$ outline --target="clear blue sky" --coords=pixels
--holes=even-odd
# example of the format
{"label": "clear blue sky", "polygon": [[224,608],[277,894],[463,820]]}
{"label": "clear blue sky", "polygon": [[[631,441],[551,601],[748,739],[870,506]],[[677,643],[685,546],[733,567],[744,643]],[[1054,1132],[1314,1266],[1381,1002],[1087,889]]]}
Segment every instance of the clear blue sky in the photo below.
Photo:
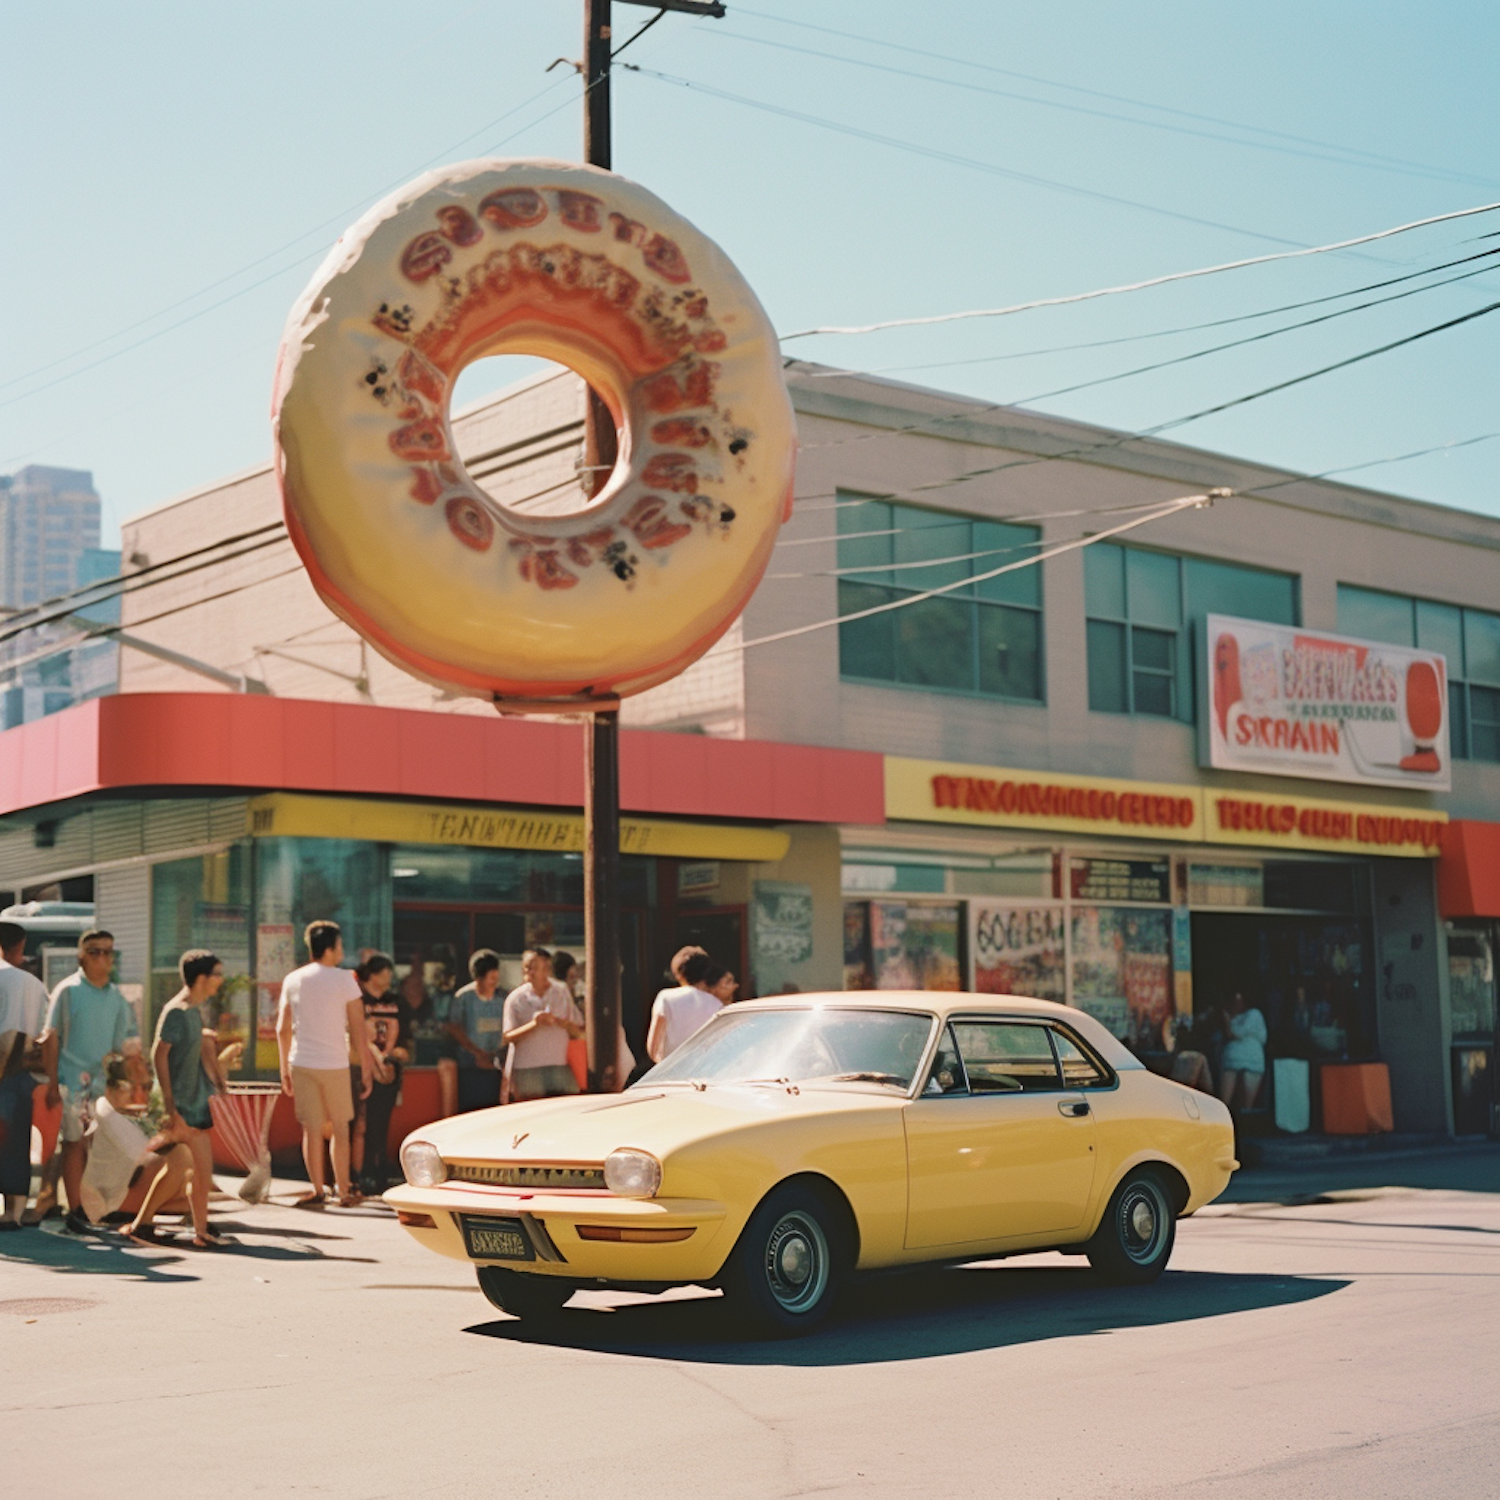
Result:
{"label": "clear blue sky", "polygon": [[[620,60],[979,165],[943,160],[635,73],[615,75],[616,168],[654,189],[721,242],[753,282],[781,331],[1008,304],[1353,234],[1500,198],[1500,6],[1481,3],[1172,4],[731,0],[725,21],[667,16]],[[267,411],[274,353],[287,310],[328,243],[363,208],[428,165],[483,155],[579,155],[579,84],[571,70],[542,71],[555,57],[580,55],[577,0],[261,1],[255,5],[51,3],[4,7],[3,328],[0,350],[0,473],[32,461],[93,469],[111,533],[124,516],[268,457]],[[1152,374],[1055,397],[1044,393],[1331,309],[1134,343],[1023,358],[1030,350],[1137,335],[1328,295],[1500,244],[1497,214],[1413,234],[1377,247],[1020,317],[790,345],[800,355],[1132,429],[1170,419],[1499,301],[1500,271]],[[1181,441],[1316,472],[1500,430],[1500,313],[1174,433]],[[1500,515],[1500,441],[1349,476],[1353,481]],[[617,40],[655,12],[617,2]],[[484,368],[465,377],[464,397],[483,393]]]}

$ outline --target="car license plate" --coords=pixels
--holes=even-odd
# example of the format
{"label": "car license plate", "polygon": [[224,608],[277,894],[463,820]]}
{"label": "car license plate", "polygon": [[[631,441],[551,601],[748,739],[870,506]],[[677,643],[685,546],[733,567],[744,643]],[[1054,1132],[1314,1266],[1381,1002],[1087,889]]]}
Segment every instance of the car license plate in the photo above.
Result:
{"label": "car license plate", "polygon": [[516,1218],[461,1215],[460,1221],[467,1251],[471,1258],[486,1260],[533,1260],[535,1256],[534,1248],[520,1220]]}

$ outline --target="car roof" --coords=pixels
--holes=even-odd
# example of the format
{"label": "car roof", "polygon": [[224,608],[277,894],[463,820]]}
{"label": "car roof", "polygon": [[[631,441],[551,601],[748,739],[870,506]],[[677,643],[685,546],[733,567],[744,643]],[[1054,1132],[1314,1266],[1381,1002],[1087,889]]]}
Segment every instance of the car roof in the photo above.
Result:
{"label": "car roof", "polygon": [[898,990],[795,993],[733,1003],[732,1010],[819,1007],[923,1012],[935,1014],[942,1022],[955,1015],[986,1015],[1046,1018],[1063,1021],[1073,1028],[1116,1070],[1138,1069],[1144,1065],[1106,1028],[1086,1012],[1058,1002],[1020,996],[944,991]]}

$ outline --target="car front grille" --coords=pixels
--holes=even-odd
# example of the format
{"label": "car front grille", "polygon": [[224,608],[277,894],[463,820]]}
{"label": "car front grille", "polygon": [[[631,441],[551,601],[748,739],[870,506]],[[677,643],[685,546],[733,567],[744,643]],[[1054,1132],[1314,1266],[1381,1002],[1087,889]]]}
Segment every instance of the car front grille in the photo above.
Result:
{"label": "car front grille", "polygon": [[465,1162],[450,1162],[449,1167],[449,1180],[515,1188],[550,1190],[604,1190],[603,1167],[557,1166],[538,1164],[504,1164]]}

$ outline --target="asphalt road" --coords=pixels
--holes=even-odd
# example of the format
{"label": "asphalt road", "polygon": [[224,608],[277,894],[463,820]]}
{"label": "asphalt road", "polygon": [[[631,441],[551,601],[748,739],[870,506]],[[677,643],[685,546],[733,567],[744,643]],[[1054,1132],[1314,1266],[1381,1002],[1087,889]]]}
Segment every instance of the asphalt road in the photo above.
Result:
{"label": "asphalt road", "polygon": [[490,1310],[465,1267],[418,1250],[380,1208],[315,1212],[277,1205],[216,1215],[241,1241],[222,1252],[149,1252],[33,1230],[0,1238],[0,1489],[12,1496],[327,1496],[785,1496],[1192,1497],[1196,1500],[1400,1500],[1499,1495],[1500,1147],[1242,1176],[1234,1196],[1182,1225],[1171,1269],[1156,1287],[1126,1291],[1103,1288],[1079,1262],[1054,1256],[876,1279],[861,1287],[834,1326],[803,1342],[758,1344],[727,1341],[710,1297],[685,1291],[664,1299],[580,1294],[546,1338]]}

